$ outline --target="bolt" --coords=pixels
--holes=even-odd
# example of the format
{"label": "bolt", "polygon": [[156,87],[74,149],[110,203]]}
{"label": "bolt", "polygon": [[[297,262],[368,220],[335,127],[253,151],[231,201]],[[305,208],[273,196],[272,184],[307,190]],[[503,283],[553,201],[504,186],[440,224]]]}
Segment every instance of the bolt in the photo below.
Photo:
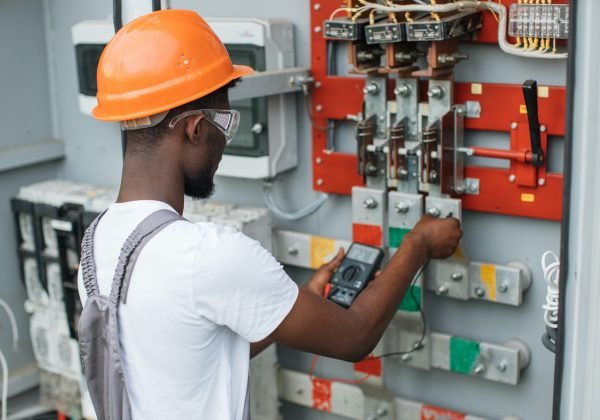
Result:
{"label": "bolt", "polygon": [[503,282],[498,285],[498,291],[500,291],[502,293],[506,293],[508,290],[508,284],[505,282]]}
{"label": "bolt", "polygon": [[363,203],[364,208],[369,209],[373,209],[377,208],[378,204],[376,200],[374,199],[375,198],[369,197],[365,199]]}
{"label": "bolt", "polygon": [[430,88],[427,94],[429,98],[440,99],[444,97],[444,90],[442,87],[438,86],[433,86],[435,87]]}
{"label": "bolt", "polygon": [[419,341],[415,341],[413,344],[413,349],[415,350],[419,350],[423,348],[425,346]]}
{"label": "bolt", "polygon": [[509,177],[509,181],[512,183],[514,183],[516,180],[516,176],[513,174],[512,173]]}
{"label": "bolt", "polygon": [[518,126],[518,123],[516,122],[512,122],[511,127],[514,130],[516,130]]}
{"label": "bolt", "polygon": [[406,97],[410,95],[412,90],[412,89],[409,85],[405,84],[401,84],[395,88],[394,93],[399,96]]}
{"label": "bolt", "polygon": [[503,372],[505,372],[507,370],[508,366],[506,361],[501,361],[496,367],[498,371]]}
{"label": "bolt", "polygon": [[478,375],[479,374],[483,373],[485,369],[485,366],[483,364],[479,363],[474,367],[473,372]]}
{"label": "bolt", "polygon": [[459,186],[455,187],[455,192],[458,194],[463,194],[465,191],[465,187],[461,185],[462,186]]}
{"label": "bolt", "polygon": [[455,272],[451,274],[451,279],[454,281],[461,281],[463,278],[463,273],[459,272]]}
{"label": "bolt", "polygon": [[413,357],[409,354],[404,354],[401,356],[401,360],[404,362],[407,362],[411,360],[412,358]]}
{"label": "bolt", "polygon": [[438,175],[437,171],[433,170],[432,170],[429,175],[429,176],[432,181],[436,181],[438,179]]}
{"label": "bolt", "polygon": [[442,296],[447,295],[449,290],[447,286],[443,284],[444,285],[439,286],[439,287],[436,292],[436,294]]}
{"label": "bolt", "polygon": [[314,30],[316,33],[320,33],[321,32],[321,28],[320,26],[316,26],[314,29]]}
{"label": "bolt", "polygon": [[292,246],[290,246],[287,251],[289,255],[293,256],[297,256],[299,251],[298,250],[296,247]]}
{"label": "bolt", "polygon": [[408,171],[405,169],[399,169],[398,173],[401,178],[406,178],[408,175]]}
{"label": "bolt", "polygon": [[479,287],[478,286],[475,290],[475,293],[477,297],[481,298],[485,297],[485,290],[483,288]]}
{"label": "bolt", "polygon": [[320,164],[318,165],[322,164],[322,159],[321,157],[317,157],[316,160],[316,164]]}
{"label": "bolt", "polygon": [[428,214],[436,218],[439,218],[441,214],[441,210],[435,207],[430,207],[427,211]]}
{"label": "bolt", "polygon": [[402,201],[400,202],[398,202],[395,207],[395,211],[400,214],[405,214],[409,212],[410,208],[407,203],[406,203]]}
{"label": "bolt", "polygon": [[319,3],[315,3],[313,7],[313,9],[317,11],[320,10],[321,6]]}
{"label": "bolt", "polygon": [[366,170],[367,174],[369,175],[373,175],[377,173],[377,167],[373,164],[368,164]]}
{"label": "bolt", "polygon": [[478,190],[478,185],[476,183],[472,182],[469,186],[469,191],[473,193],[476,193]]}
{"label": "bolt", "polygon": [[319,104],[315,106],[315,108],[317,112],[321,112],[323,110],[323,106]]}
{"label": "bolt", "polygon": [[386,407],[379,407],[377,410],[377,415],[379,416],[383,416],[387,415],[388,411]]}
{"label": "bolt", "polygon": [[364,87],[363,92],[365,94],[374,95],[378,93],[379,91],[379,85],[373,81],[366,86]]}
{"label": "bolt", "polygon": [[316,183],[318,186],[322,186],[324,183],[323,179],[317,179]]}
{"label": "bolt", "polygon": [[542,132],[542,133],[546,132],[547,128],[545,125],[541,125],[540,128],[540,132]]}
{"label": "bolt", "polygon": [[458,107],[457,109],[457,113],[460,117],[461,116],[465,115],[466,112],[464,108],[462,107]]}
{"label": "bolt", "polygon": [[256,134],[260,134],[264,131],[264,127],[263,124],[259,123],[257,123],[253,125],[251,129],[252,133]]}
{"label": "bolt", "polygon": [[546,181],[546,180],[542,178],[538,180],[538,182],[539,186],[541,186],[545,185]]}
{"label": "bolt", "polygon": [[321,88],[322,86],[322,82],[318,81],[316,82],[315,83],[315,88]]}
{"label": "bolt", "polygon": [[301,395],[305,392],[304,391],[301,387],[297,387],[296,389],[295,387],[295,392],[297,395]]}

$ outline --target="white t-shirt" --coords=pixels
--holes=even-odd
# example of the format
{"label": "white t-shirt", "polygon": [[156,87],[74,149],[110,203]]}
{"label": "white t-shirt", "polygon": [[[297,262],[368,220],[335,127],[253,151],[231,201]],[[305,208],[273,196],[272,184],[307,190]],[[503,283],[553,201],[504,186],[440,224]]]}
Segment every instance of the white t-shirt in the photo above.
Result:
{"label": "white t-shirt", "polygon": [[[119,307],[120,345],[125,379],[128,388],[134,419],[244,419],[247,415],[249,356],[249,343],[259,341],[269,336],[289,313],[297,298],[298,286],[288,277],[279,263],[257,242],[232,229],[209,223],[191,223],[177,220],[150,240],[139,256],[132,276],[126,304]],[[144,218],[159,209],[173,209],[165,203],[156,201],[134,201],[112,204],[97,227],[94,241],[97,276],[101,294],[108,296],[120,250],[127,237]],[[80,297],[85,305],[86,295],[80,271],[79,276]]]}

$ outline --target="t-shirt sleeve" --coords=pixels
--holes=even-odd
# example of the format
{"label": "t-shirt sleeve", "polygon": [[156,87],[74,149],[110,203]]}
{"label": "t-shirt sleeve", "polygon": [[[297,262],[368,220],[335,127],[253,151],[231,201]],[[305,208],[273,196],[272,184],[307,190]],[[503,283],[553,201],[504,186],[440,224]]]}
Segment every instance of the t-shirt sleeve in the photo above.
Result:
{"label": "t-shirt sleeve", "polygon": [[236,231],[228,228],[216,227],[214,231],[203,235],[196,252],[193,277],[193,297],[199,314],[219,325],[226,326],[249,342],[257,342],[269,336],[279,325],[291,310],[298,296],[298,287],[285,272],[281,264],[276,261],[274,257],[257,242]]}

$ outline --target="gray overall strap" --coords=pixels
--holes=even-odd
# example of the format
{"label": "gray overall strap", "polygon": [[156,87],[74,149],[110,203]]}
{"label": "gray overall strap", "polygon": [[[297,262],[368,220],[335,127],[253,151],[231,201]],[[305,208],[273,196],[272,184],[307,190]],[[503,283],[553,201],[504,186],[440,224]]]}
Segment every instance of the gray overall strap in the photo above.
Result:
{"label": "gray overall strap", "polygon": [[99,294],[99,288],[97,280],[94,256],[94,236],[99,221],[107,211],[105,210],[93,221],[86,231],[82,240],[80,264],[80,268],[82,271],[82,275],[83,281],[86,291],[88,297]]}
{"label": "gray overall strap", "polygon": [[120,302],[125,303],[131,276],[134,266],[141,251],[148,241],[166,227],[176,221],[185,220],[182,216],[170,210],[157,210],[142,221],[130,235],[125,242],[121,250],[111,289],[110,299],[111,303],[118,305]]}

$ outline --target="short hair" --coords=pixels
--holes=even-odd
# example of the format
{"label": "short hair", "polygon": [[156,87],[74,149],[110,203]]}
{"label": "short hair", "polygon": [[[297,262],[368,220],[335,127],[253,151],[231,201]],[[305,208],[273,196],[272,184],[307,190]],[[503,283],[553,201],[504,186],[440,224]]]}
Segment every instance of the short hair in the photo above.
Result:
{"label": "short hair", "polygon": [[124,131],[126,139],[127,147],[131,147],[137,151],[148,153],[154,151],[163,139],[165,135],[169,130],[169,122],[176,116],[186,111],[198,109],[211,109],[216,105],[219,99],[238,83],[239,79],[235,79],[224,86],[205,96],[185,104],[179,106],[170,110],[162,121],[155,126],[141,129]]}

